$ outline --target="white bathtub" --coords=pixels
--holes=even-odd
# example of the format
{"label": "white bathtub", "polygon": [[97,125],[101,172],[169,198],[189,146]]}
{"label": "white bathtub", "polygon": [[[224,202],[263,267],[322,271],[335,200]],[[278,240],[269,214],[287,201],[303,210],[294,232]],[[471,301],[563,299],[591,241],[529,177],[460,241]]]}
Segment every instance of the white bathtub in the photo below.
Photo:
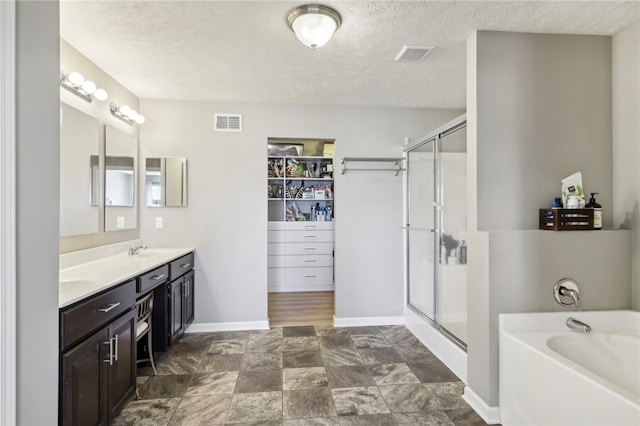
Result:
{"label": "white bathtub", "polygon": [[[500,314],[499,353],[499,396],[500,418],[503,425],[640,425],[640,312],[630,311],[611,311],[579,312],[566,311],[546,313]],[[591,325],[591,333],[570,330],[565,323],[569,316]]]}

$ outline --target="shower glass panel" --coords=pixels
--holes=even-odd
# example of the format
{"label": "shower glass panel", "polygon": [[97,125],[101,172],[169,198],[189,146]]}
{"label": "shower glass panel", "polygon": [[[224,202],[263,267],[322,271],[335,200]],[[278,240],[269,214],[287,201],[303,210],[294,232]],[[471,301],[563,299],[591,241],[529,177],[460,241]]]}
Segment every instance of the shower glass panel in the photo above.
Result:
{"label": "shower glass panel", "polygon": [[406,200],[407,276],[408,304],[411,309],[419,313],[429,323],[462,348],[466,347],[467,333],[467,247],[466,236],[467,192],[466,121],[463,115],[406,149]]}
{"label": "shower glass panel", "polygon": [[435,171],[434,154],[435,138],[411,150],[407,154],[407,169],[408,183],[407,187],[408,219],[407,225],[408,233],[408,272],[409,284],[408,293],[410,305],[435,322],[435,268],[436,256],[434,234],[436,222],[434,203],[435,192]]}
{"label": "shower glass panel", "polygon": [[443,249],[440,245],[440,257],[437,266],[437,277],[436,304],[437,321],[444,330],[463,342],[467,341],[467,302],[466,233],[467,213],[466,198],[466,164],[467,160],[466,149],[466,127],[458,127],[449,132],[444,132],[438,142],[438,151],[437,162],[439,198],[439,227],[442,242],[446,244]]}

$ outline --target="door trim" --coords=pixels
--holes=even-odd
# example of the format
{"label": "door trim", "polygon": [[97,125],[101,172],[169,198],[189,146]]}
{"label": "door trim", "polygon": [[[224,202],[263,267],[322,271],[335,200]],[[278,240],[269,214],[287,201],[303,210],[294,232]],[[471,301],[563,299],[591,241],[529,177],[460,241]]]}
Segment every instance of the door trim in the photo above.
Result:
{"label": "door trim", "polygon": [[15,212],[15,20],[15,0],[2,0],[0,4],[0,154],[0,325],[0,396],[0,424],[16,424],[16,272],[15,259],[16,255]]}

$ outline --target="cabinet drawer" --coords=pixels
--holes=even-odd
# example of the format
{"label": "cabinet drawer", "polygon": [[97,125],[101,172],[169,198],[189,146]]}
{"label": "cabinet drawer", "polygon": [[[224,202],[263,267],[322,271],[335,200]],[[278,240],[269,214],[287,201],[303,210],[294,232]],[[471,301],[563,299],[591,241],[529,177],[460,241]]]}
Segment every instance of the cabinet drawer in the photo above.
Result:
{"label": "cabinet drawer", "polygon": [[285,242],[302,242],[306,243],[321,242],[333,242],[333,231],[315,231],[312,230],[308,231],[289,231],[285,232]]}
{"label": "cabinet drawer", "polygon": [[170,263],[170,280],[174,280],[188,272],[194,268],[194,253],[189,253]]}
{"label": "cabinet drawer", "polygon": [[60,314],[62,349],[67,348],[78,341],[114,319],[122,313],[130,309],[135,303],[136,295],[135,280],[131,280],[100,295],[90,298],[85,301],[64,310]]}
{"label": "cabinet drawer", "polygon": [[326,221],[322,222],[316,221],[308,221],[306,222],[284,222],[284,229],[289,230],[333,230],[333,221]]}
{"label": "cabinet drawer", "polygon": [[298,256],[287,256],[285,260],[285,266],[288,267],[333,267],[333,255],[300,255]]}
{"label": "cabinet drawer", "polygon": [[269,243],[268,246],[268,255],[281,255],[285,254],[284,244],[282,243]]}
{"label": "cabinet drawer", "polygon": [[160,267],[143,275],[138,278],[137,291],[138,294],[146,293],[148,291],[154,288],[161,283],[166,282],[169,278],[169,265],[164,265]]}
{"label": "cabinet drawer", "polygon": [[308,255],[333,254],[333,243],[328,242],[326,243],[288,243],[284,244],[284,253],[287,255]]}
{"label": "cabinet drawer", "polygon": [[284,286],[285,280],[285,268],[268,268],[268,286]]}
{"label": "cabinet drawer", "polygon": [[268,231],[268,243],[271,243],[284,242],[284,231]]}
{"label": "cabinet drawer", "polygon": [[285,279],[287,288],[290,289],[297,286],[303,287],[309,285],[333,285],[333,268],[329,267],[319,267],[317,268],[289,268],[285,269]]}
{"label": "cabinet drawer", "polygon": [[284,267],[285,265],[285,257],[283,256],[275,256],[272,255],[268,256],[268,268]]}

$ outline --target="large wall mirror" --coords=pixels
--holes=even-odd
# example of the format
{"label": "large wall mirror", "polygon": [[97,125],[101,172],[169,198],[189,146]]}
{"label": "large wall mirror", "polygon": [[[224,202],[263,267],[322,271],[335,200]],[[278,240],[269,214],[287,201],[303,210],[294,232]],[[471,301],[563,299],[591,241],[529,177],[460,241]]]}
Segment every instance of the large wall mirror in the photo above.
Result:
{"label": "large wall mirror", "polygon": [[98,120],[68,105],[61,103],[60,110],[60,236],[65,237],[99,233],[99,198],[100,184],[99,161],[99,136],[100,126]]}
{"label": "large wall mirror", "polygon": [[104,199],[105,205],[105,231],[132,229],[137,228],[136,186],[137,142],[137,138],[129,135],[111,126],[105,125],[105,195]]}
{"label": "large wall mirror", "polygon": [[187,206],[187,160],[183,157],[158,157],[154,158],[146,158],[145,163],[145,179],[146,205],[150,207],[183,207]]}

